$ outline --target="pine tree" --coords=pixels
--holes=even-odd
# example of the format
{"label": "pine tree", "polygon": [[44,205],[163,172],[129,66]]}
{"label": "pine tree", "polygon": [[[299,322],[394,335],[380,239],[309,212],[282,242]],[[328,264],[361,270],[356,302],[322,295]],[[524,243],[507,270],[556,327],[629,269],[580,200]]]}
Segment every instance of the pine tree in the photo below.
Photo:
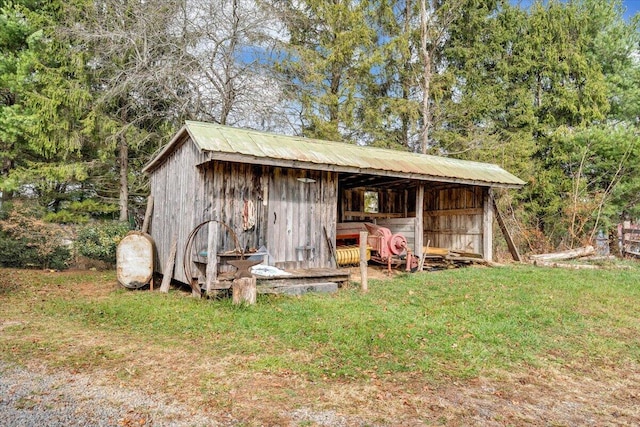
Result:
{"label": "pine tree", "polygon": [[320,0],[297,1],[287,0],[274,2],[272,6],[286,27],[288,37],[282,48],[282,59],[275,64],[275,70],[280,75],[285,86],[285,93],[295,121],[299,121],[301,132],[304,136],[336,140],[352,140],[356,134],[355,113],[361,103],[362,83],[368,79],[371,68],[375,62],[371,55],[374,50],[376,35],[367,23],[369,1],[339,0],[326,1]]}

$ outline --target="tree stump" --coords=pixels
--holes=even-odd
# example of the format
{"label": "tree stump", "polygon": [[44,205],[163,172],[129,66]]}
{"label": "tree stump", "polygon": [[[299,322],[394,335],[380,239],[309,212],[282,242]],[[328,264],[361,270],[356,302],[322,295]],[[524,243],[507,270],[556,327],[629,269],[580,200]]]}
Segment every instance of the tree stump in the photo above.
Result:
{"label": "tree stump", "polygon": [[255,276],[250,278],[245,277],[233,280],[232,287],[232,294],[233,304],[238,305],[243,303],[250,304],[255,304],[257,296],[256,280]]}

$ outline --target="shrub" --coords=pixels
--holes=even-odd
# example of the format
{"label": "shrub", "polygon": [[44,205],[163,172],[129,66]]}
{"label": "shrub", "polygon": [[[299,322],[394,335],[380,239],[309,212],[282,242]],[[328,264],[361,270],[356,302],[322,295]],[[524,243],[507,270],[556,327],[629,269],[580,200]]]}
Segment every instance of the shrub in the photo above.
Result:
{"label": "shrub", "polygon": [[79,254],[88,258],[102,261],[110,263],[115,263],[117,245],[127,233],[129,230],[129,223],[111,221],[109,222],[99,222],[88,225],[78,230],[77,236],[75,244]]}
{"label": "shrub", "polygon": [[7,267],[16,267],[21,268],[30,267],[63,269],[67,267],[72,255],[69,248],[65,246],[65,231],[58,225],[42,221],[42,209],[35,205],[20,201],[15,201],[6,205],[0,221],[0,265]]}

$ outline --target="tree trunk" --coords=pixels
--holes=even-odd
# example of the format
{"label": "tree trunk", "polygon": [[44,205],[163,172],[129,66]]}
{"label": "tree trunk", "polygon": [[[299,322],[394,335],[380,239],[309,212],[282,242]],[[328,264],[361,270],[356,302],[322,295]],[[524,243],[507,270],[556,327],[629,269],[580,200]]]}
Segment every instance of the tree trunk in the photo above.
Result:
{"label": "tree trunk", "polygon": [[119,202],[119,212],[120,210],[119,219],[121,221],[128,221],[128,149],[128,144],[126,138],[123,133],[120,139],[119,154],[120,181]]}
{"label": "tree trunk", "polygon": [[533,255],[530,256],[531,259],[538,261],[566,260],[578,258],[591,255],[595,253],[595,250],[593,246],[588,246],[584,247],[570,250],[553,253]]}
{"label": "tree trunk", "polygon": [[421,134],[420,152],[423,154],[427,153],[430,129],[431,121],[431,116],[429,101],[430,84],[432,76],[431,57],[428,46],[429,37],[429,32],[427,16],[427,0],[421,0],[420,5],[421,44],[421,55],[423,63],[423,68],[422,81],[423,91],[422,110],[423,128]]}

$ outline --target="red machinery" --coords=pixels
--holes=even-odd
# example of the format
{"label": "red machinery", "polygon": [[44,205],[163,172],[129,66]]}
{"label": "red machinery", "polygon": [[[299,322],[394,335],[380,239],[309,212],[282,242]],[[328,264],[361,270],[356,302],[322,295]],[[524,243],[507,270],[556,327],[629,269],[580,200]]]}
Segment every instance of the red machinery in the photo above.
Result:
{"label": "red machinery", "polygon": [[367,239],[367,243],[372,249],[372,254],[371,259],[377,262],[386,264],[390,270],[392,259],[406,253],[406,271],[410,271],[417,266],[417,260],[412,256],[405,237],[401,233],[392,234],[388,228],[383,227],[370,223],[364,223],[369,234]]}

